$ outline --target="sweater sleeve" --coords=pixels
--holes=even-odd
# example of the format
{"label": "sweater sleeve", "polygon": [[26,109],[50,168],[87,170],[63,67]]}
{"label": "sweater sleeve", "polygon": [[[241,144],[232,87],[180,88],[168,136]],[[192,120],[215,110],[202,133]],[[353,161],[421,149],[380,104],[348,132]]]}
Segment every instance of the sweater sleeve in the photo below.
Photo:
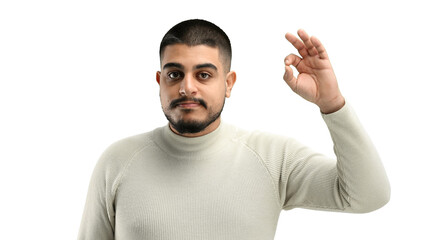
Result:
{"label": "sweater sleeve", "polygon": [[148,132],[123,139],[112,144],[103,152],[95,167],[90,182],[83,214],[78,235],[78,240],[113,240],[115,235],[116,221],[116,195],[123,177],[127,169],[131,163],[135,154],[151,144],[151,138],[152,132]]}
{"label": "sweater sleeve", "polygon": [[332,137],[336,159],[332,159],[317,153],[295,141],[291,142],[287,149],[291,152],[283,162],[280,181],[280,190],[283,195],[283,209],[287,210],[297,207],[312,209],[358,213],[371,212],[383,206],[390,200],[390,185],[385,171],[375,147],[360,123],[352,108],[347,103],[343,108],[332,114],[322,115]]}
{"label": "sweater sleeve", "polygon": [[92,174],[87,195],[83,216],[81,222],[78,236],[78,240],[89,240],[93,239],[106,240],[114,240],[114,218],[113,195],[111,194],[111,190],[114,176],[112,176],[109,164],[110,155],[107,150],[101,157],[97,163]]}

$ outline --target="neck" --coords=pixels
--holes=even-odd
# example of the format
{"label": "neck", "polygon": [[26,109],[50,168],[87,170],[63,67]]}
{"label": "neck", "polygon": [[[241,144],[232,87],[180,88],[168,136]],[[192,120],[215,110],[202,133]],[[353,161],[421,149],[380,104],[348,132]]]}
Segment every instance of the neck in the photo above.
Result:
{"label": "neck", "polygon": [[195,133],[182,133],[182,134],[177,131],[169,124],[170,129],[176,134],[182,136],[191,138],[195,137],[199,137],[210,133],[217,129],[219,126],[221,120],[219,116],[216,120],[209,125],[203,130],[199,132]]}

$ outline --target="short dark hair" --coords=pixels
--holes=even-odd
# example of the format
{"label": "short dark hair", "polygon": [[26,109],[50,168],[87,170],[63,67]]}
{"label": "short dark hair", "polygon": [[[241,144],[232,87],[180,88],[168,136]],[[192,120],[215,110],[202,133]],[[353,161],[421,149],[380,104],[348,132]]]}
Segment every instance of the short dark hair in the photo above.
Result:
{"label": "short dark hair", "polygon": [[165,47],[171,45],[181,43],[188,45],[188,46],[205,45],[212,47],[218,47],[220,55],[222,55],[223,59],[223,65],[225,70],[229,71],[231,66],[231,62],[232,54],[231,44],[229,39],[225,32],[220,28],[214,24],[208,21],[199,19],[191,19],[179,23],[173,27],[166,33],[161,42],[160,47],[160,60],[162,60]]}

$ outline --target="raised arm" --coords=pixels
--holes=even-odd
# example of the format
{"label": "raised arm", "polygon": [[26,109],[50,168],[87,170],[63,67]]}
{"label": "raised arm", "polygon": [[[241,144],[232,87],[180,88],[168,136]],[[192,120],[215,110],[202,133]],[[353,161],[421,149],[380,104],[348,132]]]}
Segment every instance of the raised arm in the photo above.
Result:
{"label": "raised arm", "polygon": [[[311,37],[303,30],[298,30],[299,39],[291,34],[287,33],[286,38],[298,51],[300,55],[290,54],[285,59],[285,70],[284,79],[292,90],[307,100],[314,103],[320,108],[333,140],[336,159],[332,159],[317,153],[297,143],[291,147],[291,158],[285,160],[283,174],[280,179],[285,198],[282,208],[287,209],[298,207],[326,210],[362,213],[375,210],[386,204],[390,197],[390,186],[386,173],[379,156],[371,140],[365,131],[352,108],[347,104],[339,89],[336,78],[327,54],[325,48],[317,38]],[[293,74],[291,65],[295,67],[299,73],[296,78]]]}

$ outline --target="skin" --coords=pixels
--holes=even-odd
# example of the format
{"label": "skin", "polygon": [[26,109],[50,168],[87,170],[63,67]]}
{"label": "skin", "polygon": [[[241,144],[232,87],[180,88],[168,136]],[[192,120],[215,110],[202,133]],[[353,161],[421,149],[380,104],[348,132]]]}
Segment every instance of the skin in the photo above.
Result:
{"label": "skin", "polygon": [[[230,98],[232,88],[236,80],[236,73],[232,71],[227,72],[224,68],[223,62],[218,49],[204,45],[190,46],[182,44],[174,44],[166,47],[161,62],[161,71],[156,72],[156,80],[160,87],[160,97],[163,111],[171,116],[176,121],[180,119],[187,121],[195,120],[204,122],[211,114],[221,110],[224,103],[224,98]],[[336,77],[331,65],[327,52],[321,42],[315,37],[311,37],[303,30],[298,30],[298,35],[300,39],[288,32],[285,37],[298,51],[300,55],[290,54],[284,60],[285,68],[284,80],[292,90],[306,100],[316,104],[324,114],[329,114],[340,110],[345,104],[345,100],[339,89]],[[173,132],[186,137],[195,137],[207,134],[215,130],[220,124],[220,116],[201,132],[180,134],[170,125]],[[174,108],[169,108],[171,102],[183,96],[192,97],[203,99],[207,105],[207,109],[195,101],[185,101]],[[293,69],[289,66],[294,66],[300,74],[296,78],[293,74]]]}
{"label": "skin", "polygon": [[[315,37],[311,37],[303,30],[299,30],[298,33],[300,39],[289,33],[285,34],[286,39],[297,49],[301,57],[294,54],[288,55],[285,59],[285,73],[283,78],[292,90],[303,98],[317,105],[322,113],[329,114],[337,111],[345,105],[345,100],[340,91],[338,86],[336,77],[331,65],[327,52],[321,42]],[[300,74],[295,78],[290,65],[294,66]]]}
{"label": "skin", "polygon": [[[161,66],[162,72],[158,71],[156,75],[156,80],[160,87],[160,98],[163,111],[175,120],[196,121],[205,121],[211,114],[220,112],[223,106],[225,98],[229,98],[231,95],[232,88],[236,80],[236,73],[232,71],[227,72],[224,68],[222,59],[219,52],[219,49],[204,45],[190,46],[183,44],[174,44],[166,47],[164,51]],[[177,134],[187,137],[198,137],[209,133],[215,130],[220,124],[220,117],[199,133],[180,133],[170,125],[171,130]],[[170,108],[170,103],[175,100],[185,96],[192,99],[192,97],[204,100],[208,108],[202,106],[199,102],[189,100],[182,102],[174,108]]]}

